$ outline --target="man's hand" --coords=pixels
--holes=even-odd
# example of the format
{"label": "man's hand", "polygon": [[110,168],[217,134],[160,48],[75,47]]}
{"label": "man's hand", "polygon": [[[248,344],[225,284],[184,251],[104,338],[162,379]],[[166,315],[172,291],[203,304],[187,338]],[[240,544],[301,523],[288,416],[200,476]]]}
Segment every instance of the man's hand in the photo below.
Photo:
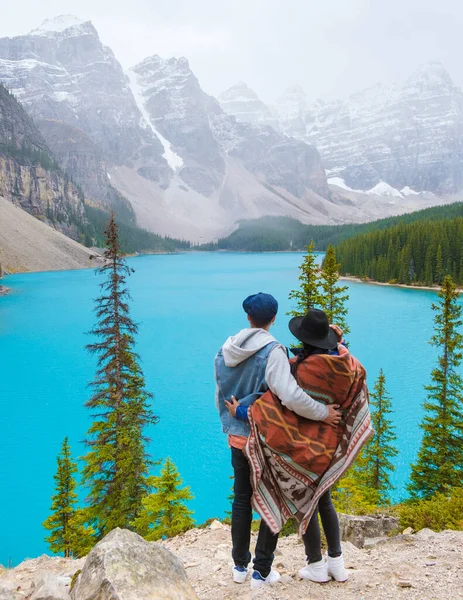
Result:
{"label": "man's hand", "polygon": [[339,410],[339,405],[337,404],[333,404],[331,405],[327,405],[328,409],[328,415],[324,420],[323,422],[328,424],[331,425],[338,425],[341,420],[341,413]]}
{"label": "man's hand", "polygon": [[341,342],[343,338],[343,330],[337,325],[331,324],[330,327],[336,334],[339,343],[340,342]]}
{"label": "man's hand", "polygon": [[239,405],[239,404],[235,397],[231,395],[231,401],[225,400],[225,403],[226,407],[230,413],[233,417],[236,417],[236,411]]}

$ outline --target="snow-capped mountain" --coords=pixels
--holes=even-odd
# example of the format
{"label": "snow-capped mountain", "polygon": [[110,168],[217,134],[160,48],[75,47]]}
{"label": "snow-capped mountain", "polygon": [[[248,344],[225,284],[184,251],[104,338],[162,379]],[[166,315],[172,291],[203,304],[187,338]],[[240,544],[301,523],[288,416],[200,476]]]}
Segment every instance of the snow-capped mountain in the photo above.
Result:
{"label": "snow-capped mountain", "polygon": [[[350,135],[342,133],[343,119],[339,120],[331,107],[306,108],[302,91],[293,87],[278,104],[279,128],[269,109],[243,84],[228,91],[221,98],[222,104],[204,92],[185,58],[149,57],[125,73],[111,50],[102,44],[91,22],[63,16],[49,20],[27,35],[0,39],[0,79],[16,96],[36,123],[51,150],[67,173],[83,187],[89,197],[98,202],[120,204],[120,192],[131,201],[139,225],[159,233],[203,242],[233,229],[236,219],[273,215],[290,215],[305,222],[324,223],[363,221],[388,214],[390,201],[381,202],[382,195],[377,196],[373,208],[369,208],[367,199],[355,200],[352,189],[371,189],[382,181],[394,187],[420,190],[412,179],[396,182],[369,164],[368,181],[348,150]],[[319,153],[312,141],[320,144],[332,177],[338,177],[350,191],[338,187],[331,192]],[[353,156],[366,151],[360,138]],[[365,181],[354,184],[359,171]],[[339,191],[350,194],[346,201]],[[317,129],[323,122],[324,130]]]}
{"label": "snow-capped mountain", "polygon": [[14,93],[37,123],[50,147],[64,168],[97,200],[107,200],[112,185],[129,198],[135,209],[139,224],[158,232],[193,239],[205,239],[231,228],[236,219],[271,214],[288,214],[306,221],[320,222],[346,220],[345,210],[329,201],[330,193],[319,155],[314,147],[287,137],[264,125],[241,123],[223,111],[217,101],[203,92],[186,59],[163,59],[155,55],[146,59],[125,73],[109,48],[102,45],[93,24],[68,16],[49,20],[27,35],[0,39],[0,80]]}
{"label": "snow-capped mountain", "polygon": [[369,190],[383,182],[399,191],[406,187],[415,192],[428,191],[440,194],[456,193],[463,188],[463,94],[440,63],[430,63],[419,69],[403,84],[390,87],[378,85],[353,95],[347,99],[327,102],[318,101],[309,107],[305,93],[289,91],[280,99],[274,111],[284,132],[316,146],[330,177],[340,177],[349,188]]}
{"label": "snow-capped mountain", "polygon": [[257,94],[244,83],[240,82],[219,95],[218,100],[223,110],[228,114],[234,115],[239,122],[246,122],[257,125],[264,125],[273,127],[278,132],[279,126],[269,107],[265,103],[261,101]]}
{"label": "snow-capped mountain", "polygon": [[295,85],[287,89],[272,108],[273,113],[280,126],[287,135],[302,139],[306,136],[306,114],[309,106],[309,102],[307,96],[301,86]]}

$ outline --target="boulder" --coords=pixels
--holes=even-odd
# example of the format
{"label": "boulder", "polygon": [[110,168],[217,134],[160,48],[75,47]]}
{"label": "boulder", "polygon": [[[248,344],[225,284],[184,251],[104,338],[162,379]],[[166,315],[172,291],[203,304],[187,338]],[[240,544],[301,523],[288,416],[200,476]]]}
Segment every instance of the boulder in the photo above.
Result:
{"label": "boulder", "polygon": [[33,583],[33,591],[27,598],[27,600],[70,600],[69,589],[72,578],[60,576],[47,572],[38,573]]}
{"label": "boulder", "polygon": [[71,592],[71,600],[197,600],[197,596],[190,585],[184,568],[174,554],[156,543],[148,543],[140,536],[130,531],[117,528],[100,541],[90,552]]}
{"label": "boulder", "polygon": [[350,542],[359,548],[363,548],[365,544],[365,540],[371,538],[381,538],[385,537],[398,528],[399,519],[395,517],[379,515],[377,516],[365,516],[345,515],[347,514],[338,514],[342,540]]}

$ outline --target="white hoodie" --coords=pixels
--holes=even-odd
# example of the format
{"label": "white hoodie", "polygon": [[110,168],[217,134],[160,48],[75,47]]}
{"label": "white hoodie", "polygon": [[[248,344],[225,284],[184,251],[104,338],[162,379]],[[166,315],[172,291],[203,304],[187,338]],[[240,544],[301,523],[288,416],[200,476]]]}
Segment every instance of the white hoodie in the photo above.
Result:
{"label": "white hoodie", "polygon": [[[279,344],[271,350],[268,359],[265,374],[265,379],[269,388],[280,400],[283,405],[297,414],[308,419],[322,421],[328,417],[328,407],[312,398],[299,387],[291,372],[286,350],[283,345]],[[269,343],[277,341],[270,333],[263,329],[257,328],[242,329],[238,334],[227,339],[222,349],[225,364],[228,368],[236,366],[254,354]],[[216,396],[216,404],[218,407],[218,390]]]}

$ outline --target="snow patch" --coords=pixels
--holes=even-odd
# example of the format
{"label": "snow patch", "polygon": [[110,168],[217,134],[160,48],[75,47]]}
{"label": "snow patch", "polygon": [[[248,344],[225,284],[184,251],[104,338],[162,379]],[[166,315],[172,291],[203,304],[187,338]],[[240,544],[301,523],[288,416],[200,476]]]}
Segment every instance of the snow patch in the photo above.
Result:
{"label": "snow patch", "polygon": [[344,180],[340,177],[335,176],[337,177],[332,177],[327,179],[328,184],[330,185],[334,185],[340,188],[350,191],[355,191],[346,184]]}
{"label": "snow patch", "polygon": [[46,35],[50,33],[60,33],[68,29],[73,27],[77,27],[82,25],[87,22],[72,15],[68,14],[69,15],[61,15],[50,19],[46,19],[38,28],[30,32],[31,35]]}
{"label": "snow patch", "polygon": [[369,194],[373,194],[381,196],[392,197],[398,197],[403,198],[401,192],[395,188],[394,188],[385,182],[381,181],[379,183],[368,191]]}
{"label": "snow patch", "polygon": [[405,196],[412,195],[420,195],[420,192],[417,192],[412,189],[408,186],[406,186],[400,190],[401,194]]}
{"label": "snow patch", "polygon": [[136,74],[133,70],[129,70],[127,73],[129,80],[129,86],[132,92],[133,96],[146,124],[158,138],[162,144],[164,149],[163,157],[165,158],[171,168],[175,171],[183,166],[183,159],[173,151],[170,142],[159,133],[152,121],[144,103],[143,88],[138,83]]}

